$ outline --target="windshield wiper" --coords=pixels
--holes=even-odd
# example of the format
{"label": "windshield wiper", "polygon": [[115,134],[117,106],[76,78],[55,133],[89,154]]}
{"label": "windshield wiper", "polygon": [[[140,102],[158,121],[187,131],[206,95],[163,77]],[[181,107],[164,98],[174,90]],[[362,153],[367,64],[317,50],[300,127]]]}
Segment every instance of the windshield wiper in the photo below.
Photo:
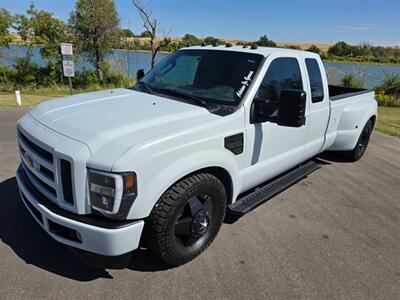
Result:
{"label": "windshield wiper", "polygon": [[193,101],[208,109],[209,108],[209,104],[205,101],[198,97],[180,90],[174,89],[161,89],[160,92],[168,95],[181,97],[186,98],[188,98]]}
{"label": "windshield wiper", "polygon": [[142,84],[150,94],[154,94],[154,92],[152,88],[148,83],[143,81],[140,81],[136,84]]}

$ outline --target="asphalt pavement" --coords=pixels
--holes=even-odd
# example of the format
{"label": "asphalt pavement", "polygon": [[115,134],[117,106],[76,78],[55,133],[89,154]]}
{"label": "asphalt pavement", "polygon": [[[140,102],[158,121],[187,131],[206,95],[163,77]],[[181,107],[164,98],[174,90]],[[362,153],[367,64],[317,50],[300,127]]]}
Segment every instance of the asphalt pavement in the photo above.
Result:
{"label": "asphalt pavement", "polygon": [[16,121],[27,111],[22,109],[0,109],[0,299],[124,299],[187,299],[191,298],[218,299],[400,299],[400,139],[374,132],[366,155],[358,163],[345,163],[336,155],[324,155],[319,158],[323,167],[300,182],[232,224],[224,224],[218,236],[210,248],[194,261],[177,268],[169,268],[144,249],[135,252],[128,268],[120,270],[111,269],[99,270],[89,267],[41,230],[28,213],[18,197],[14,173],[19,161],[16,138]]}

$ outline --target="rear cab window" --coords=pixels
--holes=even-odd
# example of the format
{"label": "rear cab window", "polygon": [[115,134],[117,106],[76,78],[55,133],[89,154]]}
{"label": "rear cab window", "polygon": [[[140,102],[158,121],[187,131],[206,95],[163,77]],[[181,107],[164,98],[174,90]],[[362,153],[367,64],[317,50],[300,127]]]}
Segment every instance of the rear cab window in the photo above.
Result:
{"label": "rear cab window", "polygon": [[305,62],[309,79],[310,87],[311,89],[312,103],[322,102],[324,98],[324,94],[323,83],[320,68],[317,59],[307,58],[306,57]]}

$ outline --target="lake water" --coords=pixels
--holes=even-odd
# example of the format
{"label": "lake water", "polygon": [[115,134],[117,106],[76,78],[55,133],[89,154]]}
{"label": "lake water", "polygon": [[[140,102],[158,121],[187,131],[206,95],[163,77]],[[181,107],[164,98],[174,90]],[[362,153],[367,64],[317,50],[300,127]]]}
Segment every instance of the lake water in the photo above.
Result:
{"label": "lake water", "polygon": [[[385,77],[385,73],[400,74],[400,66],[381,65],[369,64],[343,63],[337,63],[323,62],[327,71],[329,80],[334,83],[344,73],[354,73],[364,77],[364,86],[367,88],[372,88],[380,84]],[[106,57],[111,61],[112,69],[127,72],[135,78],[136,71],[142,68],[146,70],[150,70],[150,65],[151,57],[149,52],[119,50],[115,50]],[[17,57],[26,57],[28,48],[25,46],[13,45],[8,48],[0,48],[0,65],[13,66]],[[94,69],[85,57],[80,57],[75,62],[76,71],[89,70]],[[32,51],[32,60],[43,67],[44,63],[41,57],[39,47],[34,47]],[[161,53],[157,55],[157,61],[169,54]]]}

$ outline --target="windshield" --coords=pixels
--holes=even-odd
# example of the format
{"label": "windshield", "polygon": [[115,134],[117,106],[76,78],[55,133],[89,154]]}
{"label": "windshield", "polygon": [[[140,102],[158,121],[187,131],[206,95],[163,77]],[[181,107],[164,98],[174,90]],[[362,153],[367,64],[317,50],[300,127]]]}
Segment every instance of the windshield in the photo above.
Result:
{"label": "windshield", "polygon": [[143,91],[152,92],[169,95],[196,100],[204,105],[210,103],[230,105],[238,105],[245,95],[253,79],[263,57],[262,55],[249,53],[217,50],[181,50],[170,55],[162,61],[143,78],[139,84],[144,86]]}

